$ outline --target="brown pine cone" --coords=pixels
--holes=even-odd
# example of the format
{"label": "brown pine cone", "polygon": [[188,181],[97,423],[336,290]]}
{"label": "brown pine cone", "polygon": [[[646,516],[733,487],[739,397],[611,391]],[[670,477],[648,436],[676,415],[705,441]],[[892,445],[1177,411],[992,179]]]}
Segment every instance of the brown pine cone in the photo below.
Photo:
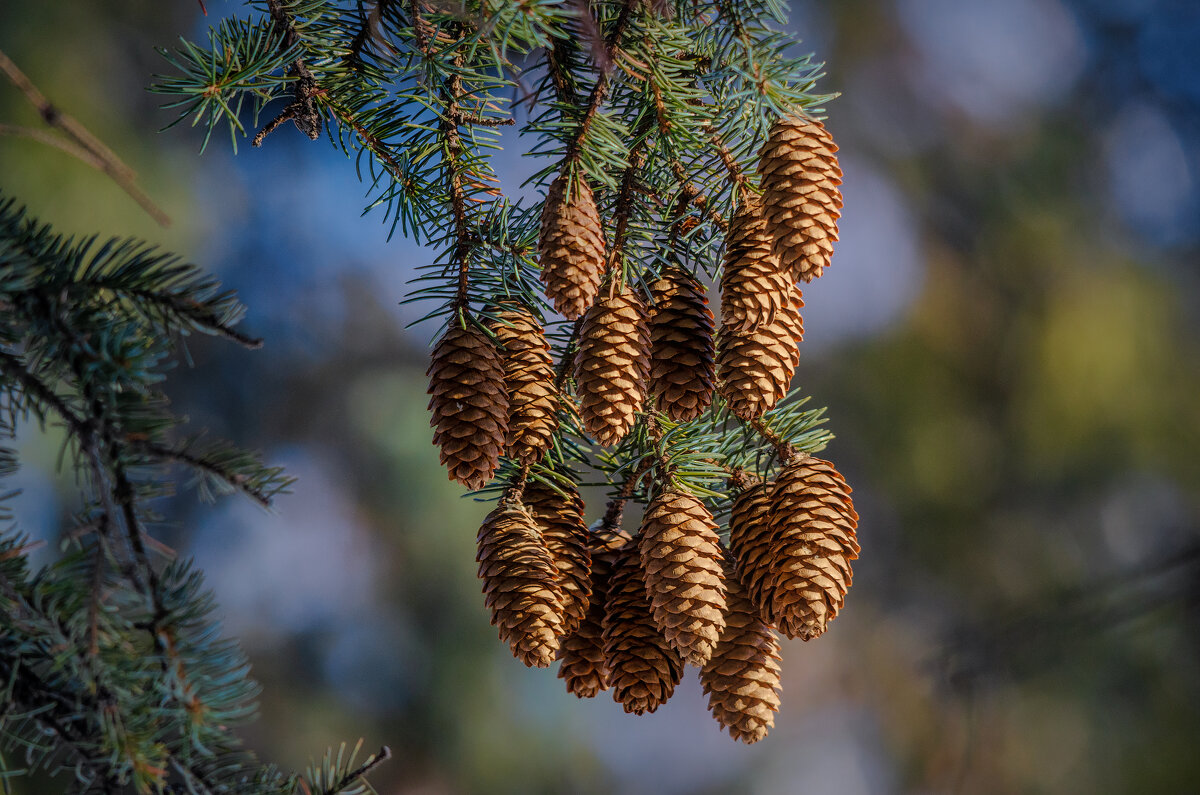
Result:
{"label": "brown pine cone", "polygon": [[556,310],[569,319],[576,319],[590,306],[595,298],[605,267],[605,242],[598,210],[593,193],[582,173],[571,177],[564,172],[551,183],[542,212],[539,245],[542,283]]}
{"label": "brown pine cone", "polygon": [[440,447],[440,461],[448,468],[450,478],[472,489],[482,488],[491,478],[499,463],[507,430],[508,396],[504,383],[504,371],[499,353],[485,333],[468,321],[464,327],[454,321],[434,349],[427,374],[430,378],[428,407],[432,412],[431,424],[435,429],[433,442]]}
{"label": "brown pine cone", "polygon": [[795,278],[809,281],[821,275],[833,254],[833,244],[838,238],[837,223],[842,207],[841,183],[842,174],[836,155],[838,148],[822,123],[799,114],[782,117],[775,123],[761,152],[758,168],[764,193],[764,215],[773,238],[774,250],[783,266],[789,269]]}
{"label": "brown pine cone", "polygon": [[627,286],[613,296],[602,296],[589,308],[583,319],[578,349],[574,361],[577,393],[579,397],[580,415],[585,429],[599,445],[610,446],[620,441],[632,427],[645,399],[649,369],[649,334],[644,303],[638,294]]}
{"label": "brown pine cone", "polygon": [[761,201],[757,195],[747,193],[734,216],[727,237],[721,281],[721,321],[724,328],[751,331],[772,323],[786,304],[794,289],[790,273],[782,268],[772,248],[772,240],[761,211]]}
{"label": "brown pine cone", "polygon": [[592,698],[600,691],[608,689],[608,674],[605,663],[602,633],[605,604],[616,552],[630,540],[627,534],[617,531],[590,533],[588,546],[592,561],[590,584],[592,597],[586,615],[573,632],[561,641],[559,677],[564,679],[568,691],[581,698]]}
{"label": "brown pine cone", "polygon": [[722,328],[717,345],[717,388],[733,413],[746,420],[755,419],[772,408],[787,395],[799,358],[799,342],[803,337],[803,323],[799,310],[802,305],[798,290],[793,289],[792,299],[782,306],[773,321],[753,330]]}
{"label": "brown pine cone", "polygon": [[771,619],[769,611],[771,597],[768,587],[771,582],[770,554],[771,544],[769,517],[771,501],[770,491],[773,484],[763,482],[751,485],[743,490],[733,499],[729,522],[729,545],[735,572],[745,594],[754,605],[761,617],[769,623]]}
{"label": "brown pine cone", "polygon": [[649,391],[656,395],[656,406],[672,420],[685,422],[696,418],[710,405],[714,386],[714,320],[704,288],[695,278],[681,269],[671,268],[650,286],[654,303],[650,315],[651,363]]}
{"label": "brown pine cone", "polygon": [[702,502],[689,493],[678,491],[662,491],[649,504],[643,519],[639,547],[647,594],[651,602],[654,619],[667,641],[690,663],[701,667],[711,655],[724,625],[725,586],[722,562],[724,554],[713,518]]}
{"label": "brown pine cone", "polygon": [[843,605],[846,593],[852,582],[851,561],[857,559],[860,549],[856,536],[858,517],[850,497],[851,489],[830,462],[811,456],[801,456],[786,465],[778,477],[771,495],[770,528],[771,541],[770,562],[772,573],[768,588],[771,598],[770,615],[775,626],[788,637],[809,640],[820,636]]}
{"label": "brown pine cone", "polygon": [[529,465],[539,460],[551,443],[558,426],[558,391],[555,385],[555,372],[550,350],[541,325],[529,310],[515,303],[505,303],[491,307],[488,326],[500,348],[509,400],[508,430],[505,453],[523,465]]}
{"label": "brown pine cone", "polygon": [[557,568],[563,608],[563,634],[570,634],[588,611],[591,595],[591,557],[588,547],[588,531],[583,519],[584,503],[573,483],[559,484],[566,494],[561,494],[543,483],[531,480],[524,489],[523,499]]}
{"label": "brown pine cone", "polygon": [[644,581],[636,542],[629,541],[616,554],[606,597],[603,624],[603,646],[609,686],[613,689],[614,700],[623,705],[625,711],[639,714],[653,712],[671,696],[682,675],[684,661],[666,640],[653,619]]}
{"label": "brown pine cone", "polygon": [[748,744],[762,740],[774,724],[774,717],[780,704],[780,647],[774,632],[765,625],[734,576],[729,578],[728,604],[725,627],[713,655],[700,671],[700,680],[704,693],[709,696],[709,710],[716,720],[734,738]]}
{"label": "brown pine cone", "polygon": [[491,611],[491,623],[499,628],[499,637],[509,645],[514,655],[529,667],[547,667],[553,662],[558,651],[562,620],[562,604],[554,563],[539,535],[532,518],[519,503],[502,501],[485,519],[477,538],[478,575],[483,582],[484,603]]}

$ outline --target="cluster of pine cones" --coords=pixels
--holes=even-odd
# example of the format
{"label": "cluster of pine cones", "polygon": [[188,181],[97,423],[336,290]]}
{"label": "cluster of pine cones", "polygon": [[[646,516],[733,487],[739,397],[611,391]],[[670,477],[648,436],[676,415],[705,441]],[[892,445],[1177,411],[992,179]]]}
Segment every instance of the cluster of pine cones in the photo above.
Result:
{"label": "cluster of pine cones", "polygon": [[554,487],[523,475],[554,443],[562,416],[572,416],[596,445],[613,446],[627,435],[648,403],[674,422],[690,422],[706,412],[717,392],[733,414],[752,423],[789,393],[803,331],[799,283],[820,276],[831,256],[841,204],[837,148],[821,123],[799,113],[777,121],[760,156],[761,196],[742,184],[725,244],[719,332],[702,284],[681,268],[667,268],[651,286],[649,307],[640,293],[606,268],[605,234],[593,193],[581,174],[566,166],[547,191],[538,248],[546,295],[560,314],[578,320],[573,397],[568,395],[535,312],[509,299],[488,306],[483,324],[453,322],[434,350],[429,376],[434,438],[451,478],[475,490],[487,484],[505,455],[523,469],[479,531],[477,561],[493,623],[519,660],[543,668],[558,660],[568,691],[586,698],[608,688],[629,713],[652,712],[672,694],[686,662],[698,667],[713,716],[735,737],[749,743],[765,737],[779,703],[779,646],[773,630],[806,640],[820,636],[842,606],[859,548],[850,489],[832,464],[782,445],[782,467],[772,483],[737,470],[730,477],[732,505],[726,546],[705,503],[672,480],[669,462],[660,462],[638,536],[619,530],[619,505],[591,530],[584,523],[584,504],[572,482]]}

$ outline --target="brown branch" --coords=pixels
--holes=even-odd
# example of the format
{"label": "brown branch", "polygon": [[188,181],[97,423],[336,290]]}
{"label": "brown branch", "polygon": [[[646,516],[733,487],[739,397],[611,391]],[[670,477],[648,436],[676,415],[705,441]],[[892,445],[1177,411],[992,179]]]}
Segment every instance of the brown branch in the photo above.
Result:
{"label": "brown branch", "polygon": [[610,83],[611,65],[616,50],[629,22],[636,0],[625,0],[618,15],[614,28],[606,40],[603,55],[603,60],[599,59],[601,67],[600,75],[588,98],[588,104],[575,137],[568,147],[565,159],[568,163],[579,159],[581,143],[586,136],[594,119],[607,95]]}
{"label": "brown branch", "polygon": [[[289,71],[297,77],[292,102],[252,139],[252,146],[260,147],[265,137],[289,120],[313,141],[320,137],[322,125],[321,116],[313,99],[321,92],[311,72],[299,56],[293,62]],[[275,33],[280,39],[280,50],[285,51],[293,47],[300,39],[290,16],[279,0],[267,0],[267,9],[275,29]]]}
{"label": "brown branch", "polygon": [[755,418],[745,422],[760,436],[771,444],[776,450],[782,463],[787,464],[798,454],[794,447],[763,422],[760,418]]}
{"label": "brown branch", "polygon": [[378,766],[391,758],[391,751],[387,745],[381,747],[380,751],[354,770],[349,772],[330,789],[326,791],[327,795],[333,795],[346,789],[354,782],[364,777]]}

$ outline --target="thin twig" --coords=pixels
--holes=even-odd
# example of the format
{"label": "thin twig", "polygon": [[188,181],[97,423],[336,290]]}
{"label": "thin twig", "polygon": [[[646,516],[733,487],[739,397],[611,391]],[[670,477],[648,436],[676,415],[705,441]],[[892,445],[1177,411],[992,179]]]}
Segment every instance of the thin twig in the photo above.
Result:
{"label": "thin twig", "polygon": [[328,795],[341,792],[347,788],[356,781],[363,778],[378,766],[391,758],[391,752],[389,746],[383,745],[377,755],[372,756],[356,769],[347,773],[331,789],[327,790]]}

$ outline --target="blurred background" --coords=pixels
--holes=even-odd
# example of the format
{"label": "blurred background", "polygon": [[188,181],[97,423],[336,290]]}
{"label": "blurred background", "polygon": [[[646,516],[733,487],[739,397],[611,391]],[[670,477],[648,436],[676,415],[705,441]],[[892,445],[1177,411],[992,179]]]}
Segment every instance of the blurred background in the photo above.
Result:
{"label": "blurred background", "polygon": [[[494,636],[475,577],[474,537],[486,507],[463,498],[438,465],[425,410],[425,367],[433,323],[404,328],[419,312],[398,306],[414,268],[429,255],[388,233],[381,214],[360,217],[364,191],[344,156],[286,126],[258,150],[217,138],[201,158],[196,130],[156,131],[173,119],[144,88],[167,66],[153,51],[243,8],[238,2],[155,1],[0,3],[0,45],[46,93],[138,169],[142,185],[176,220],[163,231],[109,180],[61,152],[24,139],[0,136],[0,186],[62,232],[144,235],[217,272],[250,306],[244,329],[267,340],[259,353],[202,338],[188,340],[193,364],[173,373],[169,392],[195,425],[261,451],[300,480],[271,515],[233,497],[208,507],[187,490],[164,505],[163,540],[197,558],[265,688],[260,719],[245,734],[266,759],[299,767],[344,738],[391,745],[395,758],[373,776],[381,793],[1183,793],[1200,791],[1200,78],[1200,4],[1192,0],[856,0],[793,3],[792,26],[828,68],[824,87],[844,94],[829,106],[829,126],[843,150],[845,213],[833,267],[806,291],[806,338],[796,384],[829,412],[837,438],[826,452],[854,485],[863,551],[846,611],[817,642],[784,641],[783,705],[771,736],[752,748],[731,741],[710,717],[692,670],[667,706],[643,719],[625,715],[606,693],[590,703],[570,697],[552,671],[526,670]],[[26,433],[18,517],[25,528],[54,541],[74,485],[56,469],[57,439]],[[8,83],[0,85],[0,122],[37,126],[37,117]]]}

